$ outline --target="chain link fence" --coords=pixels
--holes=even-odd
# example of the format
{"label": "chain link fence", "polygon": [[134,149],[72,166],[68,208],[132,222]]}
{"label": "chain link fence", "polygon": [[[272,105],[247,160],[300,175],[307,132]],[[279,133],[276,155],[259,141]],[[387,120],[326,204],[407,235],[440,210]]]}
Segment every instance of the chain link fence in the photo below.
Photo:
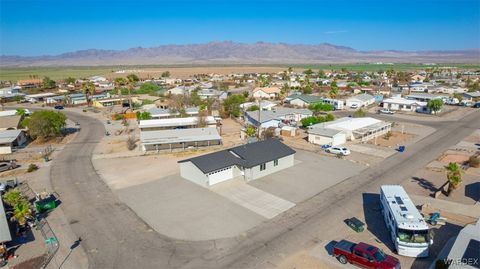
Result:
{"label": "chain link fence", "polygon": [[[52,259],[58,250],[60,245],[56,236],[54,232],[48,222],[44,217],[38,217],[35,221],[35,229],[39,231],[42,235],[46,246],[45,259],[42,264],[41,269],[46,268],[49,263]],[[19,191],[32,203],[37,200],[37,195],[30,187],[26,182],[21,182],[18,186]]]}

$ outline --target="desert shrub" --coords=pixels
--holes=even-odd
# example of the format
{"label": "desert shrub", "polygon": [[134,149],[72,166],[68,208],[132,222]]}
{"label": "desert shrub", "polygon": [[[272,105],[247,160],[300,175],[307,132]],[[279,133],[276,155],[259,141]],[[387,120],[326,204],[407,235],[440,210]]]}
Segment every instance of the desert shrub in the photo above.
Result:
{"label": "desert shrub", "polygon": [[33,172],[39,169],[39,167],[35,164],[31,163],[28,167],[27,172]]}
{"label": "desert shrub", "polygon": [[476,156],[471,156],[468,161],[470,166],[476,168],[480,167],[480,157]]}

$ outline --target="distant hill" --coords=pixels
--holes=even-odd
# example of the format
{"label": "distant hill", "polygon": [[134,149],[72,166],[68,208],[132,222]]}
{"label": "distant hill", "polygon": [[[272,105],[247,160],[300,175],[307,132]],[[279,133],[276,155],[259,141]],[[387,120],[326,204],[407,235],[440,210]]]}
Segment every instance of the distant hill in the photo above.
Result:
{"label": "distant hill", "polygon": [[107,65],[128,65],[199,64],[282,64],[333,63],[354,63],[377,62],[400,63],[480,63],[480,49],[445,51],[395,51],[391,50],[379,51],[360,51],[347,47],[325,43],[314,45],[256,42],[252,44],[224,41],[226,42],[212,42],[204,44],[174,45],[164,45],[156,47],[146,48],[141,47],[124,50],[104,50],[92,49],[76,51],[53,56],[37,56],[33,57],[11,56],[0,56],[0,66],[24,67],[29,66],[84,66]]}

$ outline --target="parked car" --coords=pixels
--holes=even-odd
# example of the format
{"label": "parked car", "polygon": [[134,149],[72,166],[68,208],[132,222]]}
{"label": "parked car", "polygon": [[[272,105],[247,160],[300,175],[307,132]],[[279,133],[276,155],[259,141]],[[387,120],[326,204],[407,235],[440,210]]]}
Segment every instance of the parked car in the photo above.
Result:
{"label": "parked car", "polygon": [[480,108],[480,102],[478,102],[474,104],[473,107],[474,108]]}
{"label": "parked car", "polygon": [[62,110],[64,109],[64,107],[60,105],[57,105],[53,107],[55,108],[53,109]]}
{"label": "parked car", "polygon": [[343,148],[339,147],[329,147],[331,148],[326,148],[326,150],[325,150],[327,153],[338,154],[345,156],[349,155],[351,154],[350,150],[344,147]]}
{"label": "parked car", "polygon": [[380,109],[378,112],[378,113],[383,114],[393,114],[396,112],[389,110],[391,109],[385,108],[384,109]]}
{"label": "parked car", "polygon": [[3,161],[1,162],[0,163],[0,172],[6,171],[7,170],[11,170],[17,167],[16,162],[14,161]]}
{"label": "parked car", "polygon": [[336,257],[339,262],[343,264],[349,263],[357,266],[363,268],[370,268],[393,269],[401,269],[400,263],[398,259],[392,256],[386,254],[380,249],[374,246],[364,243],[360,243],[356,244],[345,240],[341,240],[340,242],[336,243],[333,249],[333,256]]}
{"label": "parked car", "polygon": [[350,108],[355,109],[359,108],[358,104],[354,104],[356,103],[352,104],[351,103]]}
{"label": "parked car", "polygon": [[460,106],[471,107],[475,104],[471,101],[462,100],[459,104]]}

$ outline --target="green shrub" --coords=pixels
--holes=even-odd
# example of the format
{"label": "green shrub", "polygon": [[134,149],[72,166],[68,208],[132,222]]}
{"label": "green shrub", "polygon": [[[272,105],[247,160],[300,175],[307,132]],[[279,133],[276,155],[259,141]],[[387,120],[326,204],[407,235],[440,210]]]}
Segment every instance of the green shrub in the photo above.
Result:
{"label": "green shrub", "polygon": [[39,169],[39,168],[35,163],[34,165],[33,163],[29,165],[27,171],[27,172],[31,173],[29,172],[33,172]]}

